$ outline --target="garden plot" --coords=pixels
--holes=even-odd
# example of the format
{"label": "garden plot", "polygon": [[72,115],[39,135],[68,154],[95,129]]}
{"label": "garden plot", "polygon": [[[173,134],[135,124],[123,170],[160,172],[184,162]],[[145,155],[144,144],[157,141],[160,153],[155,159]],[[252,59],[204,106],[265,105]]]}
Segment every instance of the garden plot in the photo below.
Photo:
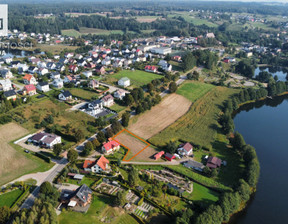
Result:
{"label": "garden plot", "polygon": [[145,172],[149,175],[153,175],[153,177],[159,181],[169,183],[179,188],[188,192],[188,193],[192,193],[193,189],[193,183],[190,181],[185,180],[184,178],[174,174],[174,173],[171,172],[166,170],[145,170]]}

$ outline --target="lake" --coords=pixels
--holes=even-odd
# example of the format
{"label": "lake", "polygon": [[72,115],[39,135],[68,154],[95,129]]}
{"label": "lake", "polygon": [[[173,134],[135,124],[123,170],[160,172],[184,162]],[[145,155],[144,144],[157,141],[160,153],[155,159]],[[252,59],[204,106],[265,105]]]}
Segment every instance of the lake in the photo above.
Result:
{"label": "lake", "polygon": [[279,80],[282,81],[286,81],[287,70],[284,69],[280,67],[262,67],[260,68],[258,67],[255,69],[254,76],[258,75],[261,71],[266,71],[270,73],[274,76],[277,75]]}
{"label": "lake", "polygon": [[288,187],[288,180],[287,176],[288,170],[288,120],[287,116],[288,108],[288,96],[283,96],[270,100],[268,99],[262,102],[259,102],[242,107],[240,112],[234,117],[235,130],[242,134],[247,144],[249,144],[255,147],[260,162],[261,170],[260,178],[257,187],[257,192],[254,194],[245,210],[233,216],[230,222],[232,224],[257,224],[286,223],[288,219],[287,204],[288,195],[287,191]]}

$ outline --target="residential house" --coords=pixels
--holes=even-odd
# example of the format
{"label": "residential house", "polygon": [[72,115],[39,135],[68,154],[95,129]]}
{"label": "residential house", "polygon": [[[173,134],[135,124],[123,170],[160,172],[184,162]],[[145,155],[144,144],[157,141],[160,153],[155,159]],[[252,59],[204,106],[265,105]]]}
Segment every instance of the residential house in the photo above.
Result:
{"label": "residential house", "polygon": [[31,84],[36,85],[37,83],[37,82],[34,76],[30,74],[26,74],[23,78],[23,80],[24,84],[28,85]]}
{"label": "residential house", "polygon": [[104,66],[96,66],[96,70],[95,68],[96,73],[97,73],[101,75],[105,74],[106,71],[105,70]]}
{"label": "residential house", "polygon": [[13,75],[11,71],[7,69],[2,69],[1,68],[0,73],[2,77],[2,78],[7,79],[13,78]]}
{"label": "residential house", "polygon": [[11,57],[6,57],[4,60],[6,64],[10,64],[13,60],[13,58]]}
{"label": "residential house", "polygon": [[4,97],[8,100],[12,100],[10,99],[15,100],[16,100],[17,96],[16,92],[13,90],[8,90],[10,91],[5,91],[4,93]]}
{"label": "residential house", "polygon": [[86,67],[87,63],[85,60],[81,59],[77,61],[77,65],[80,66],[84,67],[85,65]]}
{"label": "residential house", "polygon": [[216,168],[220,167],[222,162],[222,160],[216,157],[213,157],[212,156],[208,157],[208,158],[206,166],[213,169]]}
{"label": "residential house", "polygon": [[21,64],[18,68],[18,72],[19,74],[23,74],[23,73],[27,72],[29,67],[25,64]]}
{"label": "residential house", "polygon": [[170,54],[172,53],[172,49],[168,47],[155,47],[150,50],[150,51],[155,54],[165,55]]}
{"label": "residential house", "polygon": [[70,198],[68,205],[68,207],[73,207],[77,206],[81,207],[85,207],[91,203],[92,197],[92,190],[85,184],[84,184],[79,187],[71,194],[69,198]]}
{"label": "residential house", "polygon": [[107,160],[103,155],[95,161],[87,160],[84,161],[83,167],[85,171],[88,171],[94,173],[109,172],[110,170],[109,164],[109,160]]}
{"label": "residential house", "polygon": [[56,64],[53,62],[49,62],[46,64],[46,68],[50,70],[52,70],[56,69]]}
{"label": "residential house", "polygon": [[63,88],[63,84],[64,86],[63,81],[62,79],[54,79],[52,83],[52,85],[56,88],[61,89],[59,88]]}
{"label": "residential house", "polygon": [[61,142],[61,137],[54,134],[47,133],[43,132],[39,132],[41,133],[38,133],[29,138],[28,141],[29,142],[40,145],[40,147],[49,148],[54,148],[52,147],[56,144],[60,144]]}
{"label": "residential house", "polygon": [[168,62],[164,60],[160,60],[158,64],[159,65],[160,65],[163,70],[166,71],[171,71],[172,69],[172,65],[170,64],[168,64]]}
{"label": "residential house", "polygon": [[118,82],[119,87],[120,86],[123,86],[124,88],[130,86],[130,79],[126,77],[122,77]]}
{"label": "residential house", "polygon": [[157,67],[155,66],[146,65],[145,67],[145,71],[154,73],[157,72]]}
{"label": "residential house", "polygon": [[162,157],[165,153],[166,152],[163,151],[159,152],[153,156],[155,160],[157,160]]}
{"label": "residential house", "polygon": [[12,61],[10,64],[11,67],[14,68],[18,68],[21,63],[20,61]]}
{"label": "residential house", "polygon": [[102,101],[98,99],[93,101],[92,100],[89,104],[88,102],[88,109],[93,110],[101,110],[103,107],[104,106]]}
{"label": "residential house", "polygon": [[25,85],[23,90],[23,94],[26,95],[32,96],[33,95],[37,94],[36,87],[32,84],[28,84],[30,85]]}
{"label": "residential house", "polygon": [[61,76],[59,72],[53,72],[50,74],[50,78],[53,79],[60,79]]}
{"label": "residential house", "polygon": [[76,60],[79,60],[83,58],[84,57],[80,54],[76,54],[75,57]]}
{"label": "residential house", "polygon": [[109,107],[113,105],[114,103],[114,97],[110,94],[107,95],[103,97],[102,97],[101,101],[102,101],[104,106]]}
{"label": "residential house", "polygon": [[67,64],[68,63],[68,59],[66,58],[60,58],[58,62],[59,63],[63,64]]}
{"label": "residential house", "polygon": [[13,89],[12,86],[12,84],[10,80],[8,79],[4,80],[0,80],[0,86],[1,88],[0,89],[3,91],[8,91]]}
{"label": "residential house", "polygon": [[189,168],[202,172],[205,167],[202,163],[192,160],[191,160],[184,162],[183,165],[184,166],[188,168]]}
{"label": "residential house", "polygon": [[184,144],[181,144],[177,151],[178,151],[178,154],[184,156],[188,156],[193,154],[193,146],[189,143],[188,142]]}
{"label": "residential house", "polygon": [[86,68],[91,68],[91,69],[96,67],[96,64],[92,62],[88,62],[90,63],[87,63]]}
{"label": "residential house", "polygon": [[97,80],[90,80],[90,82],[88,84],[88,88],[90,88],[94,89],[99,87],[99,81]]}
{"label": "residential house", "polygon": [[39,58],[37,58],[33,57],[29,59],[32,64],[35,65],[41,61]]}
{"label": "residential house", "polygon": [[65,53],[65,57],[68,58],[72,58],[74,55],[74,53],[72,52],[67,52],[69,53]]}
{"label": "residential house", "polygon": [[109,154],[114,152],[115,151],[120,149],[120,144],[114,140],[110,140],[109,142],[103,144],[102,148],[102,152],[106,154]]}
{"label": "residential house", "polygon": [[107,59],[102,60],[101,64],[107,66],[111,64],[111,60],[106,58]]}
{"label": "residential house", "polygon": [[34,66],[29,66],[28,71],[30,73],[35,74],[33,73],[37,72],[38,68]]}
{"label": "residential house", "polygon": [[58,99],[60,100],[67,101],[72,100],[72,94],[67,90],[62,92],[58,95]]}
{"label": "residential house", "polygon": [[63,72],[65,69],[65,67],[63,63],[58,63],[60,62],[56,63],[56,68],[54,68],[58,71]]}
{"label": "residential house", "polygon": [[122,89],[119,89],[114,92],[114,97],[120,99],[121,100],[125,97],[126,93],[126,91]]}
{"label": "residential house", "polygon": [[214,33],[208,33],[204,36],[207,38],[215,38],[215,37]]}
{"label": "residential house", "polygon": [[39,68],[39,70],[37,72],[38,74],[43,76],[44,75],[49,73],[48,69],[41,67],[43,68]]}
{"label": "residential house", "polygon": [[76,82],[76,78],[73,76],[67,75],[66,77],[65,75],[63,82],[65,83]]}
{"label": "residential house", "polygon": [[181,56],[175,55],[177,56],[173,56],[172,59],[173,60],[179,62],[181,62],[181,58],[182,60]]}
{"label": "residential house", "polygon": [[44,92],[48,92],[50,90],[48,82],[39,82],[37,85],[37,89],[40,91]]}
{"label": "residential house", "polygon": [[168,159],[166,160],[171,161],[176,158],[176,156],[169,153],[165,153],[164,157],[165,155],[165,159]]}
{"label": "residential house", "polygon": [[92,77],[92,71],[86,71],[84,72],[83,73],[83,74],[87,79],[91,77]]}
{"label": "residential house", "polygon": [[73,73],[77,73],[78,69],[79,68],[75,65],[70,65],[69,67],[69,71]]}

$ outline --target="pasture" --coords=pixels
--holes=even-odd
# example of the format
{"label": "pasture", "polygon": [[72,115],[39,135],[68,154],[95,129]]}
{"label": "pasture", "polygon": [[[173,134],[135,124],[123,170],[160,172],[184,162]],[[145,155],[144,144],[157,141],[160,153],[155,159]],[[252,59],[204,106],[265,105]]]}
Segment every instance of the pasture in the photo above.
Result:
{"label": "pasture", "polygon": [[[212,148],[216,135],[219,130],[219,126],[217,121],[220,113],[221,113],[221,107],[225,100],[229,99],[230,96],[238,92],[238,90],[221,87],[214,87],[207,93],[202,97],[195,102],[193,104],[188,112],[174,123],[167,128],[148,140],[153,144],[159,146],[164,146],[170,141],[187,141],[192,143],[210,148]],[[132,129],[128,129],[135,133],[141,135]]]}
{"label": "pasture", "polygon": [[[147,111],[143,114],[133,117],[128,128],[128,130],[137,135],[146,139],[148,139],[155,135],[173,123],[187,112],[191,106],[191,102],[184,97],[177,94],[170,94],[163,99],[161,103],[155,106],[149,111]],[[162,145],[155,141],[154,141],[155,145]],[[161,143],[167,139],[161,139]],[[173,133],[169,138],[173,136]]]}
{"label": "pasture", "polygon": [[134,135],[131,134],[125,130],[118,134],[114,137],[112,138],[119,142],[122,146],[129,150],[123,159],[123,161],[130,161],[128,160],[137,161],[155,161],[152,157],[157,151],[153,148],[151,147],[149,143],[145,142],[145,140],[139,138]]}
{"label": "pasture", "polygon": [[19,177],[26,174],[38,171],[45,171],[53,165],[44,162],[44,161],[37,157],[35,157],[29,154],[24,153],[24,150],[16,148],[15,149],[12,147],[13,143],[9,144],[10,142],[28,134],[28,131],[24,128],[14,123],[10,123],[0,126],[0,155],[1,153],[0,160],[0,186]]}
{"label": "pasture", "polygon": [[178,88],[176,93],[185,97],[189,100],[193,102],[195,102],[195,101],[203,96],[213,88],[216,86],[209,84],[193,81],[187,81],[179,88]]}
{"label": "pasture", "polygon": [[130,79],[131,85],[131,86],[136,87],[140,87],[147,84],[153,80],[155,79],[159,79],[163,77],[164,76],[160,75],[143,71],[137,70],[131,71],[133,70],[123,70],[119,72],[118,73],[107,77],[107,82],[113,84],[111,83],[116,84],[120,78],[121,79],[122,77],[126,77]]}
{"label": "pasture", "polygon": [[7,207],[11,207],[16,200],[20,197],[21,194],[22,196],[23,191],[19,189],[17,189],[0,195],[0,207],[7,206]]}

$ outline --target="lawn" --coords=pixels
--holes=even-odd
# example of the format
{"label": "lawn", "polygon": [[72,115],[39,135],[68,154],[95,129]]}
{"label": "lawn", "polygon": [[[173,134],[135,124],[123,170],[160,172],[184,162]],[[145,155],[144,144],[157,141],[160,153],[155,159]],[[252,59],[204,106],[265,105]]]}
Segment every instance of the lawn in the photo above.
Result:
{"label": "lawn", "polygon": [[76,97],[86,100],[90,101],[92,99],[96,99],[100,96],[95,91],[91,91],[78,88],[70,88],[68,89],[74,97]]}
{"label": "lawn", "polygon": [[[30,173],[45,171],[49,169],[53,166],[53,163],[46,163],[41,159],[30,154],[24,153],[24,149],[19,146],[9,142],[11,142],[29,133],[26,129],[14,123],[8,123],[0,126],[0,146],[1,144],[0,151],[1,155],[0,160],[0,186],[21,176]],[[10,165],[13,164],[13,166]]]}
{"label": "lawn", "polygon": [[125,213],[122,209],[118,208],[111,207],[109,204],[111,204],[111,198],[104,196],[97,195],[93,195],[93,200],[91,205],[87,213],[84,213],[86,214],[70,211],[64,211],[58,216],[58,220],[60,224],[78,224],[80,219],[82,224],[83,223],[92,223],[97,224],[104,223],[100,220],[105,218],[105,221],[114,224],[122,223],[123,224],[137,224],[138,222],[133,218],[129,215]]}
{"label": "lawn", "polygon": [[217,121],[222,108],[223,103],[232,95],[238,92],[240,90],[231,89],[224,87],[217,87],[211,88],[209,85],[210,91],[193,103],[188,112],[177,120],[177,121],[148,140],[150,143],[157,146],[162,146],[166,145],[170,141],[179,141],[179,140],[191,142],[194,144],[200,145],[211,149],[216,137],[217,133],[220,129]]}
{"label": "lawn", "polygon": [[13,190],[10,192],[0,195],[0,207],[7,206],[7,207],[11,207],[13,204],[19,197],[23,192],[22,190],[18,189],[14,190]]}
{"label": "lawn", "polygon": [[67,29],[65,30],[61,30],[61,34],[65,36],[68,36],[77,37],[81,36],[81,33],[74,29]]}
{"label": "lawn", "polygon": [[37,47],[35,48],[40,48],[42,52],[43,51],[46,52],[46,51],[50,52],[54,54],[59,54],[65,49],[73,51],[77,49],[79,47],[75,46],[72,46],[61,44],[50,45],[46,44],[37,44]]}
{"label": "lawn", "polygon": [[126,109],[127,107],[126,106],[122,106],[116,103],[114,105],[110,107],[110,109],[116,111],[118,113]]}
{"label": "lawn", "polygon": [[[111,30],[99,29],[93,28],[81,27],[79,31],[75,30],[76,29],[71,29],[61,30],[61,34],[64,35],[69,36],[78,37],[82,35],[92,34],[99,35],[104,35],[117,34],[121,34],[125,33],[121,30]],[[129,33],[135,33],[131,31],[130,31]]]}
{"label": "lawn", "polygon": [[114,75],[108,77],[107,83],[108,82],[115,84],[119,79],[120,79],[123,77],[127,77],[130,79],[131,85],[131,86],[136,87],[140,87],[147,84],[153,80],[162,78],[163,76],[157,74],[145,72],[146,71],[134,70],[135,71],[129,70],[123,70],[118,73]]}
{"label": "lawn", "polygon": [[185,197],[194,201],[201,201],[205,203],[211,203],[215,202],[219,200],[219,193],[218,193],[203,186],[199,184],[194,182],[193,185],[193,192],[190,194],[186,192],[184,195]]}
{"label": "lawn", "polygon": [[178,89],[176,93],[181,95],[193,102],[202,97],[208,92],[216,86],[209,84],[207,84],[195,81],[187,81],[179,88]]}

